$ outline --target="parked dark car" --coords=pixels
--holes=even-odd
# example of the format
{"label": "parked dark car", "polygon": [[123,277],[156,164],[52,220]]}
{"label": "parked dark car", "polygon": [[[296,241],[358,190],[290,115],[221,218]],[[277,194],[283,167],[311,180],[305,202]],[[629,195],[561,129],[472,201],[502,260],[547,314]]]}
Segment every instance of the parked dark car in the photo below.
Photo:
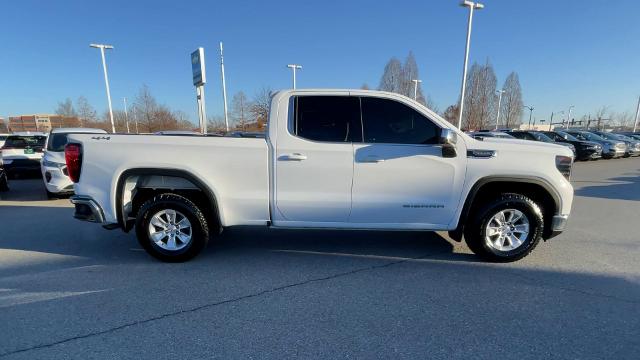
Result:
{"label": "parked dark car", "polygon": [[506,133],[516,138],[526,140],[537,141],[551,143],[556,143],[556,144],[568,147],[573,151],[575,158],[576,156],[576,148],[572,144],[565,142],[557,142],[540,131],[518,130],[513,131],[507,131]]}
{"label": "parked dark car", "polygon": [[640,133],[638,132],[619,132],[616,134],[624,135],[632,138],[636,140],[640,140]]}
{"label": "parked dark car", "polygon": [[622,141],[626,144],[627,147],[625,152],[624,157],[640,156],[640,142],[632,138],[622,135],[608,132],[598,131],[594,131],[595,134],[599,135],[604,138],[611,140],[615,140]]}
{"label": "parked dark car", "polygon": [[624,156],[626,149],[626,144],[622,141],[617,141],[606,139],[594,133],[588,131],[580,130],[576,130],[570,129],[563,131],[571,135],[572,135],[580,140],[597,142],[601,144],[603,148],[602,151],[602,157],[608,159],[620,157]]}
{"label": "parked dark car", "polygon": [[572,135],[567,133],[563,131],[541,131],[546,135],[555,141],[558,142],[570,143],[575,147],[576,151],[576,160],[585,160],[600,159],[602,156],[602,145],[596,142],[580,140]]}

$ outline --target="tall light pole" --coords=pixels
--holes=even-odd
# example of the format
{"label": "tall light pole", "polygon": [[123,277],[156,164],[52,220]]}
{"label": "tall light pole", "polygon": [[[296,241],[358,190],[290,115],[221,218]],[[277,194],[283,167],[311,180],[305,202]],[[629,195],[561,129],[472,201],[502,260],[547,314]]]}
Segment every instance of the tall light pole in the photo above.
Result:
{"label": "tall light pole", "polygon": [[299,69],[300,69],[301,71],[302,67],[301,65],[293,64],[288,64],[287,67],[292,69],[293,79],[293,89],[296,89],[296,70]]}
{"label": "tall light pole", "polygon": [[219,43],[220,51],[220,58],[221,70],[223,97],[225,127],[227,133],[229,130],[228,114],[227,101],[226,87],[224,67],[223,48],[223,43],[221,42]]}
{"label": "tall light pole", "polygon": [[496,124],[495,129],[497,130],[499,126],[499,120],[501,107],[501,103],[502,95],[507,91],[503,90],[499,90],[495,91],[499,94],[498,111],[497,110]]}
{"label": "tall light pole", "polygon": [[635,133],[637,129],[639,117],[640,115],[640,97],[639,95],[637,108],[636,112],[634,124],[633,131]]}
{"label": "tall light pole", "polygon": [[418,84],[422,82],[422,80],[417,79],[413,79],[411,80],[414,84],[414,100],[417,101],[417,94]]}
{"label": "tall light pole", "polygon": [[112,132],[115,133],[115,127],[113,115],[112,105],[110,91],[108,76],[106,63],[105,56],[105,49],[113,49],[113,45],[97,44],[90,44],[90,47],[100,49],[105,80],[106,88],[108,103],[110,119],[112,127]]}
{"label": "tall light pole", "polygon": [[123,97],[124,106],[125,116],[126,127],[127,133],[130,133],[129,123],[128,116],[127,101],[126,97]]}
{"label": "tall light pole", "polygon": [[529,109],[530,113],[529,121],[528,125],[528,129],[530,129],[531,125],[532,113],[534,109],[534,107],[532,106],[525,106],[527,105],[523,106],[528,109]]}
{"label": "tall light pole", "polygon": [[468,24],[467,29],[467,36],[466,41],[465,54],[463,66],[463,72],[461,90],[459,107],[459,111],[458,128],[460,129],[462,124],[462,120],[464,101],[466,82],[468,60],[468,56],[469,52],[471,35],[472,25],[473,13],[475,9],[480,9],[484,8],[484,5],[480,3],[475,3],[471,1],[465,0],[460,3],[460,6],[467,7],[469,8]]}
{"label": "tall light pole", "polygon": [[568,129],[570,120],[571,120],[571,113],[572,109],[576,106],[572,105],[569,108],[568,112],[567,121],[565,125],[565,128]]}

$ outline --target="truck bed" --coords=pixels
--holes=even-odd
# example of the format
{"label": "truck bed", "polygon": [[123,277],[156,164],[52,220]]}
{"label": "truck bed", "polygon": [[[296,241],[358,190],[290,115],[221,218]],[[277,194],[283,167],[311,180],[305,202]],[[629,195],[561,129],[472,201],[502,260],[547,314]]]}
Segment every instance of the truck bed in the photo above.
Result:
{"label": "truck bed", "polygon": [[82,170],[79,181],[75,186],[75,194],[91,194],[103,207],[105,222],[116,223],[116,185],[121,175],[125,170],[136,169],[173,169],[187,172],[195,176],[213,192],[219,205],[221,220],[224,226],[265,224],[269,219],[269,162],[267,141],[261,138],[202,136],[120,135],[73,134],[69,136],[69,142],[82,143]]}

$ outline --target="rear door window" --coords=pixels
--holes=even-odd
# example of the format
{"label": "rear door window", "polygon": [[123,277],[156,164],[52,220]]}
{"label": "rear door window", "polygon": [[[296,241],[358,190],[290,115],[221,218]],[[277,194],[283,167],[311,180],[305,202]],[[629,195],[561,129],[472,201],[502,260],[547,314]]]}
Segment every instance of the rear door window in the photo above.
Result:
{"label": "rear door window", "polygon": [[360,121],[360,106],[358,97],[340,96],[297,96],[292,99],[294,116],[293,118],[292,131],[294,135],[309,140],[323,142],[361,142],[362,136]]}

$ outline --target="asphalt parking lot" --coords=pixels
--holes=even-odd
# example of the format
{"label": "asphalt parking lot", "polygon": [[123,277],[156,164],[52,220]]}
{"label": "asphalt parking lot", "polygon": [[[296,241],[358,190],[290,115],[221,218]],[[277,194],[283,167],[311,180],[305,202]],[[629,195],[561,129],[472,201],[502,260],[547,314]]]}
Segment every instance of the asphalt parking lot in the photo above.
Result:
{"label": "asphalt parking lot", "polygon": [[11,191],[0,197],[0,359],[179,358],[479,358],[494,359],[589,358],[640,359],[640,173],[640,158],[577,163],[573,175],[576,197],[568,230],[563,235],[539,246],[528,258],[514,264],[488,264],[479,262],[464,245],[448,241],[443,234],[411,232],[354,232],[320,231],[306,232],[246,229],[230,229],[195,260],[181,264],[161,264],[141,250],[132,234],[104,230],[99,226],[74,220],[68,200],[46,200],[40,179],[12,180]]}

